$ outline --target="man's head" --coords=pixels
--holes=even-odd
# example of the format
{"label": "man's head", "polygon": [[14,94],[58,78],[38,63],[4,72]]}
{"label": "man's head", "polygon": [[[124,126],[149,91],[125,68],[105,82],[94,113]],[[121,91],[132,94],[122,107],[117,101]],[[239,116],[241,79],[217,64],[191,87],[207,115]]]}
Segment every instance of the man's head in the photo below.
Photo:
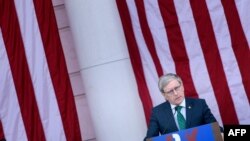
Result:
{"label": "man's head", "polygon": [[168,73],[168,74],[161,76],[158,83],[159,88],[165,99],[169,101],[171,104],[175,105],[179,105],[184,99],[184,89],[183,84],[181,78],[177,75],[172,73]]}

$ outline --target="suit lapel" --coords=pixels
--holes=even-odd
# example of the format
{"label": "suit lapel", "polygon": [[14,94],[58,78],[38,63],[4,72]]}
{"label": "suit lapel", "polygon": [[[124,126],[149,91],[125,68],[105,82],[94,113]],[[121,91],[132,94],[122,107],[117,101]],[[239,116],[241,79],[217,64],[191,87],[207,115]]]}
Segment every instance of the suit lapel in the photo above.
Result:
{"label": "suit lapel", "polygon": [[193,112],[193,103],[190,99],[186,98],[186,128],[189,128],[190,126],[190,124],[194,110]]}
{"label": "suit lapel", "polygon": [[167,122],[166,126],[172,130],[174,131],[178,131],[178,128],[175,121],[174,116],[172,112],[172,110],[169,102],[167,101],[165,105],[167,107],[163,109],[166,111],[163,113],[166,113],[166,124]]}

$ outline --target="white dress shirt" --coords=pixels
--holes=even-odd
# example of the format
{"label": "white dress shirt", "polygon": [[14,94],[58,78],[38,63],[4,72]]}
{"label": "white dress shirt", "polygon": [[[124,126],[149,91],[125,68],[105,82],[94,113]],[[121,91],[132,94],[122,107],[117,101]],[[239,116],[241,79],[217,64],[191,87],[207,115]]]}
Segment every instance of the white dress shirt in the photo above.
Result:
{"label": "white dress shirt", "polygon": [[176,106],[182,106],[182,108],[180,112],[181,112],[181,113],[184,117],[186,120],[186,105],[185,98],[181,103],[180,105],[176,105],[170,104],[172,111],[172,112],[174,116],[175,122],[179,130],[179,127],[177,119],[177,111],[175,109]]}

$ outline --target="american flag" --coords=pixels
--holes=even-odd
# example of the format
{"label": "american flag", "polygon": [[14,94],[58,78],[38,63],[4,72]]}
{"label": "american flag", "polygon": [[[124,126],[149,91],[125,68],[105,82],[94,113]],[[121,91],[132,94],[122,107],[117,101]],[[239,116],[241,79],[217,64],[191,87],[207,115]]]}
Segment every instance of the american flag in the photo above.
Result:
{"label": "american flag", "polygon": [[116,0],[121,19],[126,39],[133,68],[136,78],[139,94],[143,105],[146,118],[149,122],[150,112],[152,107],[164,102],[163,97],[158,89],[157,81],[160,76],[168,72],[176,73],[181,76],[184,82],[185,91],[185,95],[189,97],[197,97],[205,99],[211,110],[220,124],[250,124],[250,51],[249,47],[250,39],[250,8],[250,0],[151,0]]}
{"label": "american flag", "polygon": [[59,37],[58,30],[51,0],[0,0],[0,121],[0,137],[5,136],[6,140],[11,141],[43,141],[47,140],[54,141],[81,141],[80,130],[76,110],[73,94],[67,70],[61,43]]}

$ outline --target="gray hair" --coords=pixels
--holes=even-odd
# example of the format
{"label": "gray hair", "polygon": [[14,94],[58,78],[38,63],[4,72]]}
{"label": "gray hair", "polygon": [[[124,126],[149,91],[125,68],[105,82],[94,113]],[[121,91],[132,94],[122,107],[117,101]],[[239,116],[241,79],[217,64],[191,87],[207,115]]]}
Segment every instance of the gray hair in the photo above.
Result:
{"label": "gray hair", "polygon": [[182,84],[182,80],[181,79],[177,74],[169,73],[167,74],[166,74],[160,77],[158,82],[158,86],[161,92],[164,93],[164,92],[163,88],[168,85],[170,81],[175,80],[176,80],[181,84]]}

